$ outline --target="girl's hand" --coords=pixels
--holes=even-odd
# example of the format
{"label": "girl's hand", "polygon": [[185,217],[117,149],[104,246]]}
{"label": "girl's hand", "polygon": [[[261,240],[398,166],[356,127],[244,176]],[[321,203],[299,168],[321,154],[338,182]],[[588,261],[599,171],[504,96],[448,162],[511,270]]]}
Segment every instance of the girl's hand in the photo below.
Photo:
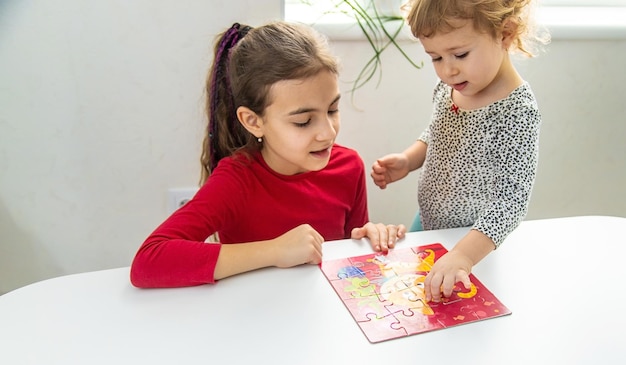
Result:
{"label": "girl's hand", "polygon": [[320,234],[308,224],[303,224],[294,228],[280,236],[272,240],[273,246],[275,250],[274,256],[276,260],[275,266],[285,268],[295,266],[302,264],[319,264],[322,259],[322,244],[324,240]]}
{"label": "girl's hand", "polygon": [[457,251],[452,250],[441,257],[436,261],[431,270],[426,277],[424,283],[425,297],[426,301],[440,302],[443,294],[444,297],[449,297],[452,293],[455,283],[460,282],[464,285],[466,289],[470,289],[471,285],[469,277],[473,264],[471,259],[462,253]]}
{"label": "girl's hand", "polygon": [[399,225],[385,225],[381,223],[375,224],[369,221],[366,225],[360,228],[354,228],[351,233],[351,239],[360,239],[366,237],[368,237],[373,250],[379,252],[386,252],[394,247],[397,241],[405,236],[407,230],[405,226],[401,224]]}
{"label": "girl's hand", "polygon": [[375,184],[382,189],[385,189],[388,184],[401,179],[408,175],[409,171],[409,162],[407,157],[405,154],[398,153],[387,155],[377,160],[372,167],[371,176]]}

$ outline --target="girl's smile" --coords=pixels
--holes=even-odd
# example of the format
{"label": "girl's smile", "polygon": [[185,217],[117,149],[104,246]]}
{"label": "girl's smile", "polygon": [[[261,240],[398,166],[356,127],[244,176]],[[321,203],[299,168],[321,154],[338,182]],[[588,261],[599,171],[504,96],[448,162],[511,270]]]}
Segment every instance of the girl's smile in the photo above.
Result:
{"label": "girl's smile", "polygon": [[311,152],[312,155],[317,158],[324,159],[329,159],[331,150],[332,150],[332,146],[329,147],[318,151],[315,151]]}

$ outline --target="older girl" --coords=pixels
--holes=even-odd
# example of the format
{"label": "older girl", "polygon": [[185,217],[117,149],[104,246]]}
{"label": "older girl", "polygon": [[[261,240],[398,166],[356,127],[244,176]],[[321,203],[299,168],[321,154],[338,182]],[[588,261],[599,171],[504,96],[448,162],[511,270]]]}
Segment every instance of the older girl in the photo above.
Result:
{"label": "older girl", "polygon": [[[177,287],[210,283],[237,274],[269,266],[286,268],[302,264],[318,264],[322,260],[322,241],[368,237],[374,250],[385,251],[394,246],[397,239],[403,237],[406,230],[405,226],[374,224],[368,221],[364,163],[356,152],[335,143],[340,124],[339,111],[338,65],[323,38],[309,27],[282,22],[275,22],[256,28],[235,24],[220,36],[215,47],[215,57],[207,82],[207,109],[209,120],[202,156],[203,171],[200,188],[194,198],[174,213],[153,232],[139,248],[131,267],[131,282],[137,287]],[[204,242],[215,233],[217,242]]]}

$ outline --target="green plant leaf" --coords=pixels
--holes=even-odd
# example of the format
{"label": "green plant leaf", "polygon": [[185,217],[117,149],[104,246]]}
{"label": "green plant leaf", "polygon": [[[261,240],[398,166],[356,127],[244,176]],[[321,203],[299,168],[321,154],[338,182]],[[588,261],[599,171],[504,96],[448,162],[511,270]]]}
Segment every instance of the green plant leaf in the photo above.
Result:
{"label": "green plant leaf", "polygon": [[[383,66],[381,58],[381,54],[390,46],[397,49],[405,60],[406,60],[415,68],[420,70],[423,66],[423,62],[417,63],[410,57],[396,40],[402,30],[406,25],[404,17],[398,16],[393,16],[381,15],[374,3],[374,0],[333,0],[332,5],[325,13],[342,13],[354,19],[367,41],[373,52],[372,57],[368,59],[352,84],[350,91],[352,102],[354,106],[354,96],[356,91],[378,76],[376,87],[378,87],[382,79],[382,72]],[[311,5],[311,0],[301,0],[303,3]],[[392,24],[396,25],[391,31],[387,28]]]}

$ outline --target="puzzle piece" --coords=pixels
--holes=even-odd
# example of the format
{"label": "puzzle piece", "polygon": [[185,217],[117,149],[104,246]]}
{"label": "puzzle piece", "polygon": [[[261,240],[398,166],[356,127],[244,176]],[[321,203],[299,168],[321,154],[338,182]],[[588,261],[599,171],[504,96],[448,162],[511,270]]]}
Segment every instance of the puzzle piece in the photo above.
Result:
{"label": "puzzle piece", "polygon": [[343,300],[371,295],[375,295],[376,291],[375,287],[366,276],[361,277],[356,277],[344,278],[339,280],[335,280],[329,281],[339,296]]}
{"label": "puzzle piece", "polygon": [[380,300],[380,298],[376,295],[359,298],[352,298],[344,300],[344,304],[357,322],[370,320],[369,319],[373,316],[377,318],[382,318],[391,314],[385,305],[385,302]]}
{"label": "puzzle piece", "polygon": [[392,328],[399,330],[404,330],[407,334],[414,334],[426,331],[430,328],[432,328],[432,320],[430,316],[419,315],[412,312],[409,316],[405,311],[393,313],[395,317],[398,321],[392,324]]}
{"label": "puzzle piece", "polygon": [[352,277],[365,277],[365,272],[359,267],[363,265],[352,265],[351,263],[347,265],[344,260],[335,260],[333,261],[326,261],[322,262],[320,266],[323,272],[328,273],[334,273],[336,274],[327,277],[329,281],[339,281],[345,278]]}
{"label": "puzzle piece", "polygon": [[470,273],[471,288],[467,289],[460,283],[455,286],[452,295],[438,303],[426,303],[424,293],[424,280],[436,260],[448,251],[439,243],[423,246],[392,250],[385,254],[372,254],[323,262],[320,266],[324,274],[359,326],[370,342],[374,343],[394,338],[401,337],[509,314],[512,313]]}
{"label": "puzzle piece", "polygon": [[398,320],[394,315],[389,315],[381,318],[371,315],[367,318],[368,320],[357,322],[362,331],[370,342],[374,343],[395,338],[404,337],[408,335],[407,331],[403,328],[399,328],[398,324]]}

